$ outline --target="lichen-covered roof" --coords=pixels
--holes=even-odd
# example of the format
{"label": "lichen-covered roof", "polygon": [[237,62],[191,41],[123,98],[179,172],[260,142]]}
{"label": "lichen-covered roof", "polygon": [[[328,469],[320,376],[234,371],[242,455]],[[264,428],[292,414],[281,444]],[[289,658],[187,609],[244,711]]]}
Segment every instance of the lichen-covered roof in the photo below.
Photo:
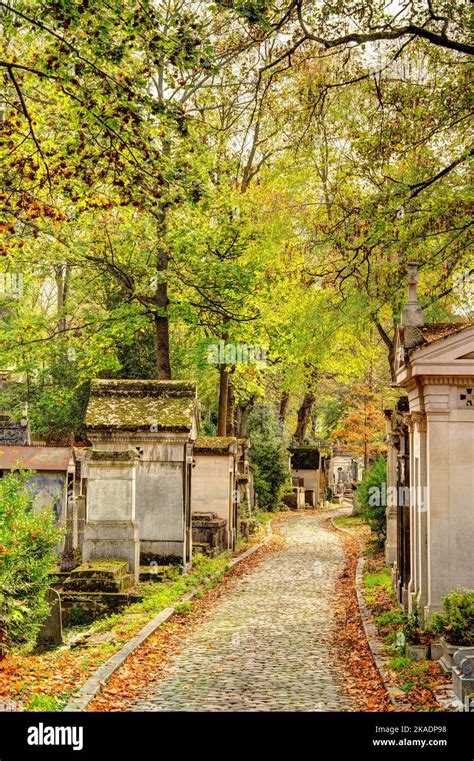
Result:
{"label": "lichen-covered roof", "polygon": [[447,337],[464,329],[472,325],[469,323],[434,323],[425,325],[419,328],[423,336],[425,343],[429,344],[440,339]]}
{"label": "lichen-covered roof", "polygon": [[86,426],[90,431],[107,429],[120,430],[139,430],[185,432],[191,430],[196,408],[196,384],[182,381],[118,380],[97,380],[92,383],[91,393],[86,415]]}
{"label": "lichen-covered roof", "polygon": [[68,467],[72,462],[74,456],[72,448],[14,446],[2,446],[0,448],[0,470],[12,470],[20,467],[28,470],[43,471],[68,471]]}
{"label": "lichen-covered roof", "polygon": [[113,451],[107,450],[91,450],[90,455],[92,461],[108,461],[125,462],[132,461],[138,458],[138,450]]}
{"label": "lichen-covered roof", "polygon": [[460,332],[469,327],[472,327],[473,323],[465,322],[457,323],[432,323],[417,327],[413,326],[399,326],[400,343],[404,348],[410,352]]}
{"label": "lichen-covered roof", "polygon": [[194,445],[194,451],[198,453],[212,453],[216,454],[221,453],[229,453],[233,445],[236,445],[236,437],[229,437],[217,436],[215,437],[198,437]]}

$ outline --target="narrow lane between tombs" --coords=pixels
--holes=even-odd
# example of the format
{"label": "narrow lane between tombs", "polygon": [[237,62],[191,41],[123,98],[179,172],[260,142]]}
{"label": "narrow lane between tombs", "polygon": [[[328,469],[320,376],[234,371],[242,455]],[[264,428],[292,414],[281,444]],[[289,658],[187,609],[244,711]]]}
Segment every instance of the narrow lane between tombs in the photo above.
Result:
{"label": "narrow lane between tombs", "polygon": [[280,524],[284,544],[281,550],[266,557],[229,590],[205,619],[184,638],[179,651],[168,663],[165,676],[147,689],[130,705],[131,710],[144,711],[349,711],[357,708],[343,692],[343,674],[331,648],[335,623],[334,599],[337,581],[344,568],[346,559],[341,536],[321,523],[326,516],[301,515]]}

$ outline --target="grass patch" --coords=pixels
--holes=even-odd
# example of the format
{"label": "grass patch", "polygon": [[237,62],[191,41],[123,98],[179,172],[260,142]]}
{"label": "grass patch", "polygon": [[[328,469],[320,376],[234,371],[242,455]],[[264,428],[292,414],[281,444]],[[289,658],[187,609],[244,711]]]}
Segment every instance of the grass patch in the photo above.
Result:
{"label": "grass patch", "polygon": [[254,519],[256,525],[259,526],[265,527],[272,518],[275,517],[275,513],[267,512],[262,512],[258,511],[258,512],[252,514],[252,518]]}
{"label": "grass patch", "polygon": [[364,586],[369,589],[372,588],[379,587],[387,590],[391,590],[391,571],[389,567],[385,567],[382,571],[380,571],[373,573],[367,573],[364,577]]}
{"label": "grass patch", "polygon": [[411,659],[407,657],[402,656],[398,657],[392,658],[389,661],[389,668],[396,670],[400,670],[405,668],[410,665]]}
{"label": "grass patch", "polygon": [[364,519],[360,516],[342,516],[334,518],[336,525],[342,526],[361,525],[365,524]]}
{"label": "grass patch", "polygon": [[174,609],[176,614],[181,616],[185,616],[190,615],[190,614],[192,610],[192,605],[191,601],[185,601],[177,604]]}
{"label": "grass patch", "polygon": [[426,687],[429,683],[430,673],[430,663],[427,661],[415,661],[408,657],[401,657],[391,658],[389,661],[389,667],[398,672],[398,677],[397,681],[400,689],[405,692],[409,692],[415,688],[421,688]]}
{"label": "grass patch", "polygon": [[65,703],[65,699],[61,699],[55,696],[40,694],[35,694],[25,704],[25,710],[35,712],[57,712],[61,711]]}

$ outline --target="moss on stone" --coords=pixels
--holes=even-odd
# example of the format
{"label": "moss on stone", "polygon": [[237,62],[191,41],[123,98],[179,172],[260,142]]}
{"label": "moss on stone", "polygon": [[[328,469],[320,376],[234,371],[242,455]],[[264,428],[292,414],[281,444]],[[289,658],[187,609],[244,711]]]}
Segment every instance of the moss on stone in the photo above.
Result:
{"label": "moss on stone", "polygon": [[117,451],[103,450],[91,450],[91,460],[96,461],[132,461],[138,458],[138,451],[136,450]]}
{"label": "moss on stone", "polygon": [[194,448],[194,452],[203,454],[208,453],[230,453],[232,445],[236,445],[236,437],[227,437],[219,436],[217,437],[198,437],[195,443]]}
{"label": "moss on stone", "polygon": [[185,432],[191,430],[196,404],[196,384],[179,381],[112,381],[98,380],[93,383],[86,416],[86,425],[90,430],[107,428],[111,429]]}
{"label": "moss on stone", "polygon": [[87,578],[105,576],[109,578],[119,578],[128,573],[128,565],[127,561],[118,559],[116,560],[113,559],[109,560],[95,560],[87,561],[71,571],[70,576],[76,578],[82,577]]}

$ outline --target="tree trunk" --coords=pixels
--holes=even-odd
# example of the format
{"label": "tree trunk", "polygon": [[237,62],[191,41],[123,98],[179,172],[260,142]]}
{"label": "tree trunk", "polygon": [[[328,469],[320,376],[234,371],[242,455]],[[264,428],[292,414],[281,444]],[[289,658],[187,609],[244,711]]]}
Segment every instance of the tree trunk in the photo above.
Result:
{"label": "tree trunk", "polygon": [[303,401],[298,411],[298,419],[297,426],[295,431],[294,438],[298,444],[302,445],[305,439],[308,425],[310,421],[312,409],[315,402],[315,395],[311,392],[307,392],[304,397]]}
{"label": "tree trunk", "polygon": [[391,380],[394,384],[396,381],[395,353],[395,336],[392,340],[387,333],[378,319],[374,316],[372,316],[372,320],[376,327],[388,350],[388,357],[390,372]]}
{"label": "tree trunk", "polygon": [[287,391],[283,391],[280,398],[279,409],[279,419],[282,424],[285,420],[286,414],[287,413],[288,405],[290,397],[290,393]]}
{"label": "tree trunk", "polygon": [[68,300],[71,269],[71,265],[69,264],[61,265],[55,268],[55,277],[57,292],[57,306],[58,328],[59,332],[64,332],[66,329],[66,318],[64,312]]}
{"label": "tree trunk", "polygon": [[[156,269],[157,273],[154,303],[156,310],[154,314],[156,345],[157,376],[158,380],[171,380],[171,374],[168,307],[169,305],[167,275],[169,260],[169,254],[165,242],[165,238],[167,223],[167,205],[165,201],[161,201],[158,208],[158,212],[156,216],[158,224],[157,235],[158,244],[156,262]],[[162,148],[164,157],[170,158],[171,153],[171,145],[169,140],[164,140]],[[166,189],[168,184],[164,183]]]}
{"label": "tree trunk", "polygon": [[[168,286],[166,278],[167,274],[169,259],[169,255],[163,243],[158,247],[156,264],[157,276],[156,281],[154,303],[156,310],[154,314],[156,346],[157,376],[158,380],[171,380],[171,375],[169,332],[169,320],[167,311],[169,302],[168,297]],[[164,235],[166,223],[166,210],[163,204],[160,209],[158,236],[161,237]]]}
{"label": "tree trunk", "polygon": [[391,382],[396,383],[396,377],[395,354],[395,345],[393,340],[389,349],[388,357],[390,369]]}
{"label": "tree trunk", "polygon": [[226,436],[227,424],[227,411],[228,397],[229,375],[226,365],[219,365],[219,371],[220,375],[219,394],[218,419],[218,428],[217,432],[218,436]]}
{"label": "tree trunk", "polygon": [[229,382],[228,385],[227,403],[226,424],[226,436],[235,436],[235,399],[233,391],[232,383]]}
{"label": "tree trunk", "polygon": [[155,314],[154,316],[155,328],[156,350],[157,372],[157,378],[160,380],[171,380],[170,354],[169,337],[169,326],[168,317],[163,315]]}
{"label": "tree trunk", "polygon": [[239,423],[237,430],[237,436],[240,438],[246,438],[248,434],[248,424],[251,413],[255,405],[257,397],[258,396],[254,395],[243,405],[239,405],[240,408]]}

